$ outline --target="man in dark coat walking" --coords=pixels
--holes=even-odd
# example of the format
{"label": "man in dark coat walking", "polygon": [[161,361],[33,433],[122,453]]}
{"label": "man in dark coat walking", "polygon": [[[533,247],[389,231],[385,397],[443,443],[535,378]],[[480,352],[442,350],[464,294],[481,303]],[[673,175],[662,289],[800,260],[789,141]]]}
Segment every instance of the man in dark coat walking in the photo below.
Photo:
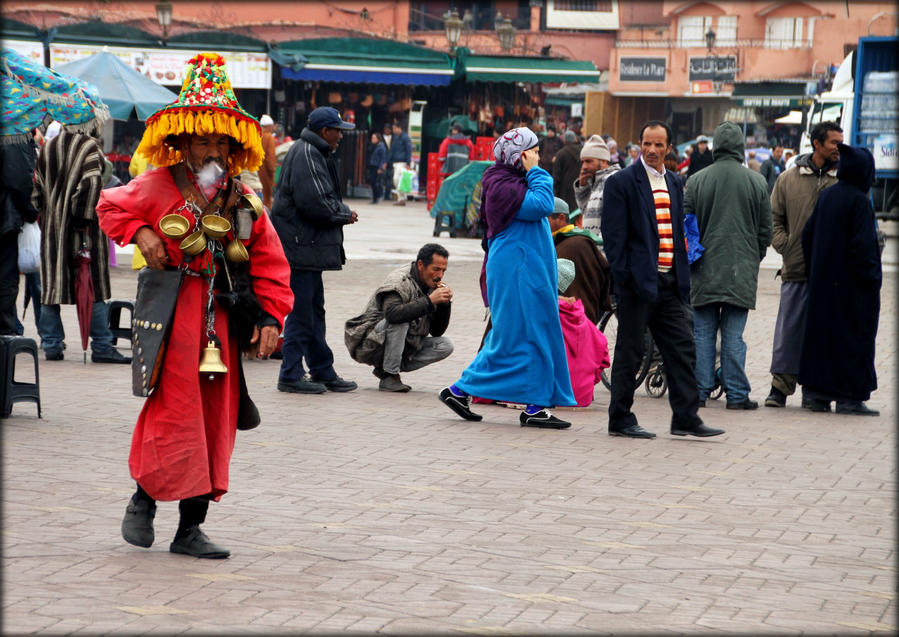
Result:
{"label": "man in dark coat walking", "polygon": [[554,196],[561,198],[568,204],[569,210],[573,211],[578,208],[574,192],[574,183],[579,177],[581,165],[580,155],[581,145],[573,131],[568,130],[562,135],[563,147],[556,153],[552,168]]}
{"label": "man in dark coat walking", "polygon": [[690,161],[687,172],[686,179],[687,180],[702,169],[711,165],[714,161],[714,155],[708,146],[709,138],[704,135],[700,135],[697,139],[690,156]]}
{"label": "man in dark coat walking", "polygon": [[[322,270],[340,270],[346,259],[343,247],[343,226],[358,221],[357,213],[342,202],[337,171],[333,154],[339,144],[343,130],[354,129],[355,125],[341,120],[338,111],[331,107],[319,107],[312,111],[298,141],[289,150],[281,169],[271,217],[291,267],[290,286],[294,296],[294,307],[285,322],[278,390],[286,392],[315,394],[330,391],[346,392],[356,389],[357,383],[339,378],[333,367],[333,354],[325,339],[325,316]],[[306,380],[303,363],[305,357],[311,378]]]}
{"label": "man in dark coat walking", "polygon": [[837,176],[838,183],[821,193],[812,215],[802,233],[802,245],[808,276],[808,320],[805,326],[798,380],[806,390],[812,412],[830,412],[830,401],[836,401],[836,413],[878,416],[879,412],[867,407],[864,402],[877,387],[875,364],[875,342],[878,325],[882,276],[881,260],[873,209],[867,194],[874,180],[874,160],[869,150],[839,144],[840,160]]}

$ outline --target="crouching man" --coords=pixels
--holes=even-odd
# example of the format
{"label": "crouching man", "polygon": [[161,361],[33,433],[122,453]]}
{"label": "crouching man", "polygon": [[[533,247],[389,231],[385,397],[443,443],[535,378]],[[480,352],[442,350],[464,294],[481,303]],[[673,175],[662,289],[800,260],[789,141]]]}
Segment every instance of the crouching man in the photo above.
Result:
{"label": "crouching man", "polygon": [[452,341],[442,335],[448,327],[451,310],[452,290],[442,282],[449,256],[447,250],[438,244],[428,243],[419,250],[416,261],[389,274],[381,285],[374,292],[362,314],[347,321],[345,328],[345,342],[352,358],[358,362],[374,366],[373,374],[380,379],[379,387],[380,391],[407,392],[412,388],[403,383],[399,374],[415,370],[448,357],[453,351]]}

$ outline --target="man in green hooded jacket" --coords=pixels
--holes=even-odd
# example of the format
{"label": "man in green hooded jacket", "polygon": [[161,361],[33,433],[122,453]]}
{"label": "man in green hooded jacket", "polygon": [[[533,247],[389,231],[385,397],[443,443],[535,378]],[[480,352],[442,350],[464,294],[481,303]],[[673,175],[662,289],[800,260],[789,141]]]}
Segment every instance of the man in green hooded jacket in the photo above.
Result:
{"label": "man in green hooded jacket", "polygon": [[727,409],[755,409],[759,405],[749,398],[750,386],[745,370],[746,346],[742,336],[750,310],[755,307],[759,267],[772,238],[772,215],[766,180],[759,174],[743,165],[745,141],[740,127],[731,122],[724,122],[714,131],[714,163],[693,176],[687,183],[684,204],[685,214],[696,214],[701,243],[705,249],[701,257],[691,265],[691,300],[694,310],[694,337],[696,348],[696,373],[701,407],[714,386],[716,338],[720,330],[722,383],[727,393]]}

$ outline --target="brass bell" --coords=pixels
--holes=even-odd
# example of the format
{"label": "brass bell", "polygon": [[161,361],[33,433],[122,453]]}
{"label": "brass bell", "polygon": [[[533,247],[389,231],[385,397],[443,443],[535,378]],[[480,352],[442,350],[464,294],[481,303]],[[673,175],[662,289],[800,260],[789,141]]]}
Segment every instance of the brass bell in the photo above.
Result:
{"label": "brass bell", "polygon": [[223,363],[221,357],[221,350],[215,345],[214,341],[209,340],[207,346],[204,350],[199,366],[200,373],[227,373],[228,369]]}

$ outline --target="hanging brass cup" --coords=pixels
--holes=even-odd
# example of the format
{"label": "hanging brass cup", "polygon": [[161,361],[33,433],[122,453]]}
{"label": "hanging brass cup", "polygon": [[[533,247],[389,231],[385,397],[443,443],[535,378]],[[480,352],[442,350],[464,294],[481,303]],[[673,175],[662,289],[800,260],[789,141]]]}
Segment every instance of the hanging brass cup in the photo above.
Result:
{"label": "hanging brass cup", "polygon": [[218,239],[224,237],[231,229],[231,223],[226,219],[220,216],[214,215],[204,215],[201,219],[200,225],[204,233],[211,239]]}
{"label": "hanging brass cup", "polygon": [[240,263],[248,261],[249,259],[248,251],[242,242],[238,239],[233,239],[225,248],[225,255],[227,259],[235,263]]}
{"label": "hanging brass cup", "polygon": [[264,212],[263,204],[260,198],[254,193],[244,193],[241,197],[242,200],[246,202],[253,211],[255,219],[259,219]]}
{"label": "hanging brass cup", "polygon": [[178,214],[167,214],[160,219],[158,225],[161,232],[167,237],[171,239],[180,239],[190,230],[190,222],[184,217]]}
{"label": "hanging brass cup", "polygon": [[181,241],[179,247],[182,252],[188,255],[195,256],[201,253],[206,248],[207,238],[203,231],[195,231]]}

